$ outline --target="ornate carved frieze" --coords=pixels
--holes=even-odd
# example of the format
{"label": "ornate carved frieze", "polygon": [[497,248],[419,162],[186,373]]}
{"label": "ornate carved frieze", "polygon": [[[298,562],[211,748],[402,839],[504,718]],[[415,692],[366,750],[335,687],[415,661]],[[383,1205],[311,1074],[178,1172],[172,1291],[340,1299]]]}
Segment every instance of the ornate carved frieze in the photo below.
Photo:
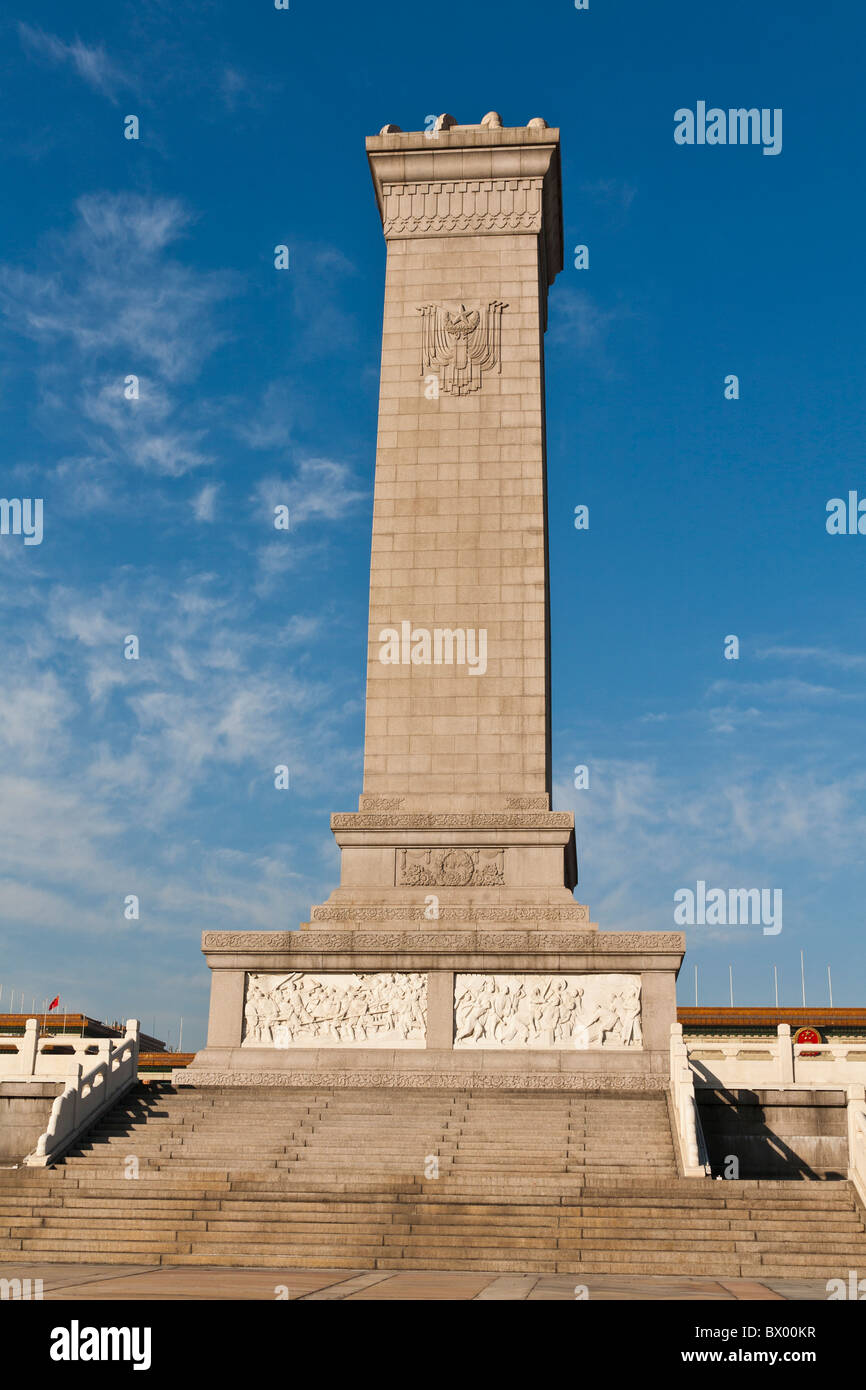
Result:
{"label": "ornate carved frieze", "polygon": [[504,884],[504,851],[500,849],[468,849],[460,847],[447,849],[398,849],[396,880],[397,886],[495,886]]}
{"label": "ornate carved frieze", "polygon": [[605,974],[559,976],[531,974],[458,974],[455,979],[455,1048],[615,1049],[634,1049],[642,1047],[640,1004],[641,981],[639,975]]}
{"label": "ornate carved frieze", "polygon": [[405,800],[404,796],[391,796],[368,794],[362,794],[359,801],[360,811],[381,812],[399,809]]}
{"label": "ornate carved frieze", "polygon": [[542,223],[542,178],[511,178],[503,179],[420,182],[383,184],[383,228],[386,239],[447,233],[470,234],[474,232],[540,232]]}
{"label": "ornate carved frieze", "polygon": [[638,933],[594,932],[577,934],[563,930],[554,932],[490,931],[450,933],[438,931],[384,932],[342,930],[326,931],[311,930],[303,932],[237,932],[209,931],[202,934],[202,950],[213,952],[263,954],[332,951],[361,953],[365,951],[430,951],[438,953],[485,951],[607,954],[624,953],[646,955],[681,953],[685,950],[685,934],[676,932]]}
{"label": "ornate carved frieze", "polygon": [[242,1046],[287,1048],[294,1046],[335,1047],[424,1047],[426,1037],[427,975],[407,973],[349,974],[292,972],[284,976],[248,974],[244,1012],[245,1025]]}
{"label": "ornate carved frieze", "polygon": [[245,932],[207,931],[202,934],[202,950],[278,951],[291,949],[292,937],[301,935],[297,932]]}
{"label": "ornate carved frieze", "polygon": [[439,304],[424,304],[417,309],[421,315],[421,376],[433,369],[437,373],[440,393],[463,395],[480,389],[485,371],[492,370],[501,371],[501,316],[507,305],[501,301],[491,301],[484,307],[466,309],[465,304],[453,310]]}
{"label": "ornate carved frieze", "polygon": [[[453,922],[493,922],[500,924],[511,922],[520,923],[532,921],[581,923],[589,921],[589,908],[585,904],[573,904],[540,906],[463,904],[440,905],[438,920]],[[346,905],[337,903],[312,907],[311,921],[368,921],[429,920],[424,904],[410,903],[395,905]]]}
{"label": "ornate carved frieze", "polygon": [[403,1089],[471,1090],[507,1090],[579,1092],[664,1093],[670,1085],[665,1075],[652,1073],[627,1073],[510,1071],[506,1072],[429,1070],[291,1070],[240,1070],[221,1071],[194,1068],[173,1070],[172,1081],[175,1086],[262,1086],[312,1088],[317,1090],[380,1087]]}
{"label": "ornate carved frieze", "polygon": [[363,830],[416,829],[572,829],[574,825],[573,813],[565,812],[508,810],[484,812],[423,812],[384,814],[370,812],[346,813],[334,813],[331,817],[331,829]]}

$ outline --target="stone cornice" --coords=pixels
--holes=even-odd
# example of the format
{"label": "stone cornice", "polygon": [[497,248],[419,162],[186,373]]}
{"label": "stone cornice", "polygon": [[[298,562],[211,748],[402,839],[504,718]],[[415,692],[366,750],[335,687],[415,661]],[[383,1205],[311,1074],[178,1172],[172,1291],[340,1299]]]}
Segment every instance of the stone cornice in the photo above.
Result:
{"label": "stone cornice", "polygon": [[[559,132],[554,128],[503,128],[443,129],[430,138],[425,132],[393,133],[367,138],[367,151],[383,228],[388,239],[416,236],[524,233],[542,235],[545,283],[550,284],[563,265],[563,242]],[[410,210],[395,207],[403,191],[409,187],[426,190],[416,195]]]}
{"label": "stone cornice", "polygon": [[574,813],[537,810],[507,810],[502,811],[446,812],[353,812],[332,814],[330,822],[332,830],[343,829],[347,830],[486,829],[574,829]]}
{"label": "stone cornice", "polygon": [[343,953],[359,954],[400,953],[414,956],[421,952],[437,955],[541,954],[632,955],[653,955],[682,954],[685,950],[685,934],[677,932],[639,933],[546,931],[532,930],[439,932],[414,930],[395,932],[353,931],[344,929],[335,931],[247,932],[206,931],[202,935],[202,950],[208,954],[251,955]]}

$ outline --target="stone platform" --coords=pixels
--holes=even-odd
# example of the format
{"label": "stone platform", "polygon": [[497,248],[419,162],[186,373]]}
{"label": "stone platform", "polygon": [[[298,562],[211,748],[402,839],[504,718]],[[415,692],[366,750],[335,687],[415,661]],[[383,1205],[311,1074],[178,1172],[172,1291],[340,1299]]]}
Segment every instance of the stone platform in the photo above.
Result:
{"label": "stone platform", "polygon": [[[273,1301],[276,1295],[290,1301],[575,1301],[575,1275],[470,1273],[457,1270],[414,1270],[390,1271],[298,1269],[275,1265],[271,1270],[137,1265],[49,1264],[17,1262],[0,1265],[0,1278],[41,1281],[45,1301],[79,1302],[90,1301]],[[592,1301],[790,1301],[827,1301],[825,1279],[719,1279],[682,1276],[640,1276],[587,1276],[587,1297]]]}
{"label": "stone platform", "polygon": [[[292,1301],[575,1301],[575,1276],[568,1274],[507,1274],[420,1270],[387,1271],[286,1269],[282,1264],[269,1270],[127,1265],[0,1263],[0,1278],[42,1281],[45,1301],[79,1302],[90,1301],[274,1301],[276,1289],[282,1299]],[[825,1279],[719,1279],[682,1276],[597,1276],[587,1277],[587,1297],[592,1301],[827,1301]]]}
{"label": "stone platform", "polygon": [[208,1043],[189,1067],[173,1074],[176,1085],[241,1084],[452,1086],[521,1089],[663,1089],[668,1083],[670,1022],[675,1015],[675,981],[685,945],[681,934],[502,930],[327,931],[310,928],[294,933],[205,933],[202,945],[212,974]]}

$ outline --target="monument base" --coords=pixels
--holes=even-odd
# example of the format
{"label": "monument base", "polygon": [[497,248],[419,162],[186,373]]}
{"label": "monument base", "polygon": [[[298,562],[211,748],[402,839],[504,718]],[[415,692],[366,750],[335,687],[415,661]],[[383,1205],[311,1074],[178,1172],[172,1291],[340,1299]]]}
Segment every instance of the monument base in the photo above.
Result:
{"label": "monument base", "polygon": [[684,952],[683,934],[500,930],[470,931],[321,931],[313,928],[297,932],[204,933],[203,949],[213,976],[207,1045],[174,1080],[180,1085],[464,1087],[468,1089],[662,1090],[668,1081],[670,1026],[676,1020],[675,983]]}

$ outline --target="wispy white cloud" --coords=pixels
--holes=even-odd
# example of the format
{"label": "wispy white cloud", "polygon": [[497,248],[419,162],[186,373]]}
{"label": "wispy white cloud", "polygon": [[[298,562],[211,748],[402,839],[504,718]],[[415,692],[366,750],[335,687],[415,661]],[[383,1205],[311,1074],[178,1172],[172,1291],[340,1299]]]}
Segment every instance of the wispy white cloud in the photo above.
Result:
{"label": "wispy white cloud", "polygon": [[[132,569],[117,571],[100,593],[56,584],[47,596],[37,587],[6,622],[2,644],[16,652],[15,673],[0,693],[0,905],[7,926],[62,927],[81,933],[123,930],[122,897],[134,891],[146,899],[149,930],[188,931],[191,910],[200,922],[274,927],[303,917],[319,892],[316,877],[334,874],[325,834],[311,852],[262,846],[256,853],[220,851],[218,837],[200,845],[188,832],[219,787],[226,798],[277,798],[272,773],[276,763],[289,763],[294,793],[308,797],[330,782],[356,774],[357,750],[343,746],[344,715],[332,671],[298,676],[285,654],[291,639],[301,643],[315,632],[315,618],[299,619],[275,640],[250,621],[251,601],[239,577],[228,589],[213,575],[149,577],[146,587]],[[124,660],[122,639],[131,629],[141,638],[141,660]],[[20,639],[32,626],[36,629],[32,647]]]}
{"label": "wispy white cloud", "polygon": [[236,284],[231,276],[186,265],[164,253],[189,227],[192,215],[178,200],[127,193],[86,195],[76,203],[77,219],[62,244],[51,239],[41,255],[45,268],[35,272],[9,266],[0,267],[0,305],[11,328],[50,347],[56,354],[57,340],[68,339],[92,364],[96,354],[124,355],[126,372],[140,374],[154,368],[167,383],[188,380],[225,337],[214,319],[214,311]]}
{"label": "wispy white cloud", "polygon": [[636,184],[624,179],[609,177],[581,183],[580,192],[602,207],[609,207],[622,212],[627,212],[637,194]]}
{"label": "wispy white cloud", "polygon": [[[328,543],[315,523],[336,523],[353,513],[368,497],[349,467],[336,460],[321,458],[303,458],[298,463],[291,478],[270,474],[258,482],[250,499],[253,518],[260,519],[263,527],[262,538],[256,549],[258,571],[257,592],[266,596],[280,576],[311,562],[315,554]],[[289,507],[290,530],[277,532],[274,528],[275,508],[281,505]]]}
{"label": "wispy white cloud", "polygon": [[568,343],[570,351],[592,362],[596,370],[606,373],[612,372],[612,360],[609,348],[615,327],[636,316],[634,310],[620,304],[605,308],[587,291],[564,288],[551,303],[550,318],[550,339],[556,343]]}
{"label": "wispy white cloud", "polygon": [[195,520],[201,522],[214,522],[216,514],[216,501],[219,491],[220,485],[211,483],[203,486],[193,499],[192,504]]}
{"label": "wispy white cloud", "polygon": [[244,443],[255,450],[273,450],[286,448],[290,442],[295,413],[290,389],[285,382],[270,382],[261,394],[258,403],[248,412],[241,412],[234,424],[235,432]]}
{"label": "wispy white cloud", "polygon": [[811,646],[793,646],[775,645],[756,650],[756,655],[759,659],[807,662],[811,665],[824,665],[849,670],[858,670],[866,667],[866,654],[846,652],[837,649]]}
{"label": "wispy white cloud", "polygon": [[190,411],[181,406],[157,379],[139,378],[139,397],[127,400],[123,377],[100,383],[88,382],[84,383],[81,406],[84,418],[101,427],[101,440],[115,462],[120,454],[134,467],[167,477],[179,477],[212,461],[212,455],[201,447],[208,433],[204,426],[193,429],[177,423],[180,417],[189,418]]}
{"label": "wispy white cloud", "polygon": [[842,691],[834,687],[802,680],[796,677],[780,677],[762,681],[716,680],[707,688],[710,695],[722,693],[729,696],[744,697],[762,696],[768,702],[784,704],[809,702],[836,701],[864,698],[860,695]]}
{"label": "wispy white cloud", "polygon": [[57,36],[35,28],[24,22],[19,22],[17,27],[20,40],[25,52],[56,66],[70,66],[94,90],[116,102],[118,89],[132,86],[130,79],[108,55],[102,45],[88,45],[77,37],[70,42],[66,42]]}
{"label": "wispy white cloud", "polygon": [[[795,756],[786,764],[776,751],[767,750],[765,758],[739,762],[700,776],[662,760],[603,759],[592,762],[589,788],[579,792],[566,782],[556,787],[555,805],[575,811],[583,890],[577,892],[583,902],[589,895],[594,919],[607,929],[672,929],[674,891],[699,879],[727,886],[775,885],[789,888],[802,871],[807,882],[832,870],[850,875],[862,858],[860,848],[866,835],[866,766],[798,765]],[[713,934],[710,928],[703,929],[704,940]]]}

